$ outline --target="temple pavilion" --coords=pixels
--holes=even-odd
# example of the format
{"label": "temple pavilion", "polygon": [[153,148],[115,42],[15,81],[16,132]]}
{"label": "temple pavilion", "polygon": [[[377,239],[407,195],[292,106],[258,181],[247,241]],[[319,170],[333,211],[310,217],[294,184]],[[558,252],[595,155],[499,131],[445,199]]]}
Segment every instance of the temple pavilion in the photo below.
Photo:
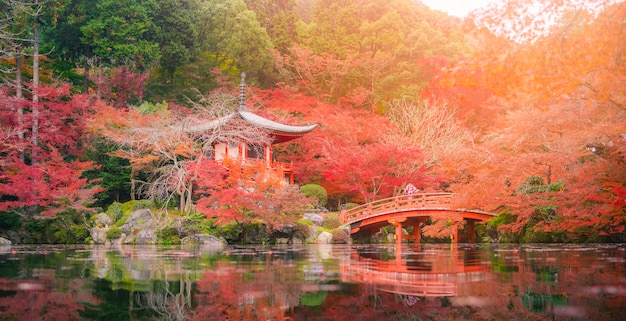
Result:
{"label": "temple pavilion", "polygon": [[242,73],[240,88],[240,98],[239,107],[232,113],[223,117],[204,124],[189,127],[185,130],[190,133],[205,131],[222,126],[234,121],[240,120],[248,124],[266,131],[270,139],[270,143],[259,145],[259,142],[243,141],[217,142],[213,144],[213,152],[211,156],[215,161],[222,161],[227,157],[233,159],[239,159],[246,164],[257,164],[261,162],[270,170],[285,178],[290,184],[294,184],[294,172],[292,163],[285,163],[273,161],[273,146],[299,138],[312,131],[318,126],[317,124],[298,126],[280,123],[260,116],[250,111],[246,108],[245,95],[245,74]]}

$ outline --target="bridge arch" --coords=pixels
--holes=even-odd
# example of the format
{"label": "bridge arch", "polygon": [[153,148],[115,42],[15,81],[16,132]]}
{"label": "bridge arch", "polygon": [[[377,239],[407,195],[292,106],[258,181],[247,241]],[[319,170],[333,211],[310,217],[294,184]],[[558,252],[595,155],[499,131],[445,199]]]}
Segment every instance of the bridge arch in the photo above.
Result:
{"label": "bridge arch", "polygon": [[[375,234],[381,227],[391,224],[396,227],[396,242],[402,242],[402,226],[414,226],[414,234],[405,238],[412,238],[418,244],[420,240],[420,225],[429,218],[457,216],[467,222],[467,242],[474,242],[474,223],[478,221],[485,221],[495,216],[496,214],[484,211],[452,208],[451,202],[456,193],[416,193],[416,194],[404,195],[382,199],[367,203],[348,210],[342,210],[340,217],[341,223],[350,225],[350,234],[362,233]],[[452,242],[456,243],[459,239],[458,228],[452,238]]]}

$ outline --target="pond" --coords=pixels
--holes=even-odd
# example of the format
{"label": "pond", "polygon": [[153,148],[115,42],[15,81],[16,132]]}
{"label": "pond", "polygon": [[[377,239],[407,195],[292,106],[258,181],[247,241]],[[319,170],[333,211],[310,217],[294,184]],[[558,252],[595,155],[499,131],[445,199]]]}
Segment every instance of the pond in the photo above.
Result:
{"label": "pond", "polygon": [[304,245],[282,246],[232,246],[220,250],[189,246],[55,246],[49,245],[0,247],[0,320],[354,320],[619,320],[626,316],[626,244],[570,245],[459,245],[403,244],[398,247],[393,245]]}

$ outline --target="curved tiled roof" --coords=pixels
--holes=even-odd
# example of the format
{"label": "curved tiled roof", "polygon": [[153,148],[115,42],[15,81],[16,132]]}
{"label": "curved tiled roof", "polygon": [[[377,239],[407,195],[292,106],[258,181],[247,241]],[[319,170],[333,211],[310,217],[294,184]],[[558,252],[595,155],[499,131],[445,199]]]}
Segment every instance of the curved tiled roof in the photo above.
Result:
{"label": "curved tiled roof", "polygon": [[212,130],[231,122],[233,119],[238,118],[254,126],[270,131],[270,135],[274,137],[274,142],[277,143],[285,142],[299,137],[315,129],[318,125],[318,124],[299,126],[288,125],[273,121],[253,113],[243,108],[238,108],[238,110],[221,118],[188,126],[184,130],[186,133],[197,134],[206,131]]}
{"label": "curved tiled roof", "polygon": [[301,126],[296,126],[283,124],[265,118],[255,114],[249,111],[240,109],[238,112],[241,118],[251,124],[271,131],[280,132],[288,134],[304,134],[310,132],[318,126],[317,124]]}
{"label": "curved tiled roof", "polygon": [[223,117],[210,121],[206,122],[202,122],[195,124],[186,126],[183,128],[184,132],[192,134],[196,134],[207,131],[215,129],[221,126],[225,125],[233,119],[236,115],[236,113],[232,113]]}
{"label": "curved tiled roof", "polygon": [[235,112],[220,118],[208,122],[196,124],[188,127],[184,130],[189,133],[197,133],[217,128],[228,123],[237,116],[241,119],[250,124],[270,131],[270,135],[273,136],[274,143],[280,143],[295,139],[313,130],[318,126],[317,124],[301,126],[288,125],[267,119],[251,112],[246,109],[245,98],[245,73],[242,72],[241,76],[240,91],[240,102],[239,106]]}

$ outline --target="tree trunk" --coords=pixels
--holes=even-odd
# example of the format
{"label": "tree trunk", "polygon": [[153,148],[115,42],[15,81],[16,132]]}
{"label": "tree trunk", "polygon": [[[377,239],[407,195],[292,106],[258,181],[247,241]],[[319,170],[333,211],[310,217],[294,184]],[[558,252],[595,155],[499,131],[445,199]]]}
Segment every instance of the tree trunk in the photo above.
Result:
{"label": "tree trunk", "polygon": [[180,193],[179,198],[179,209],[181,213],[185,213],[186,208],[185,201],[185,195],[184,190]]}
{"label": "tree trunk", "polygon": [[97,58],[98,63],[97,68],[98,75],[96,79],[96,95],[97,99],[102,99],[101,92],[101,87],[103,76],[102,58],[100,57]]}
{"label": "tree trunk", "polygon": [[85,61],[84,66],[84,70],[83,89],[83,93],[88,93],[89,89],[89,79],[90,65],[88,59],[88,57]]}
{"label": "tree trunk", "polygon": [[[22,63],[22,55],[21,48],[19,45],[16,50],[15,58],[16,60],[16,95],[18,103],[17,108],[17,112],[18,120],[17,118],[18,126],[18,138],[21,144],[24,140],[23,119],[24,111],[21,103],[23,96],[22,71],[21,65]],[[23,162],[25,158],[23,149],[20,148],[20,157]]]}
{"label": "tree trunk", "polygon": [[[39,79],[39,57],[38,52],[39,48],[38,21],[38,14],[36,14],[34,18],[33,35],[33,78],[32,82],[33,88],[33,94],[32,98],[33,102],[32,111],[33,122],[32,127],[32,142],[34,148],[38,145],[39,121],[38,91]],[[38,0],[34,2],[37,6]]]}
{"label": "tree trunk", "polygon": [[[17,46],[15,57],[16,61],[16,96],[19,100],[23,97],[22,78],[22,68],[21,70],[22,58],[21,47]],[[19,111],[20,115],[23,115],[23,111],[21,107],[20,107]],[[22,134],[21,138],[23,138],[23,132],[19,134]]]}
{"label": "tree trunk", "polygon": [[187,195],[186,208],[186,212],[187,214],[191,213],[191,212],[193,205],[192,195],[193,191],[193,182],[192,184],[190,181]]}
{"label": "tree trunk", "polygon": [[135,174],[135,170],[131,165],[130,182],[131,186],[130,187],[130,196],[131,200],[136,200],[135,194],[136,192],[136,185]]}

